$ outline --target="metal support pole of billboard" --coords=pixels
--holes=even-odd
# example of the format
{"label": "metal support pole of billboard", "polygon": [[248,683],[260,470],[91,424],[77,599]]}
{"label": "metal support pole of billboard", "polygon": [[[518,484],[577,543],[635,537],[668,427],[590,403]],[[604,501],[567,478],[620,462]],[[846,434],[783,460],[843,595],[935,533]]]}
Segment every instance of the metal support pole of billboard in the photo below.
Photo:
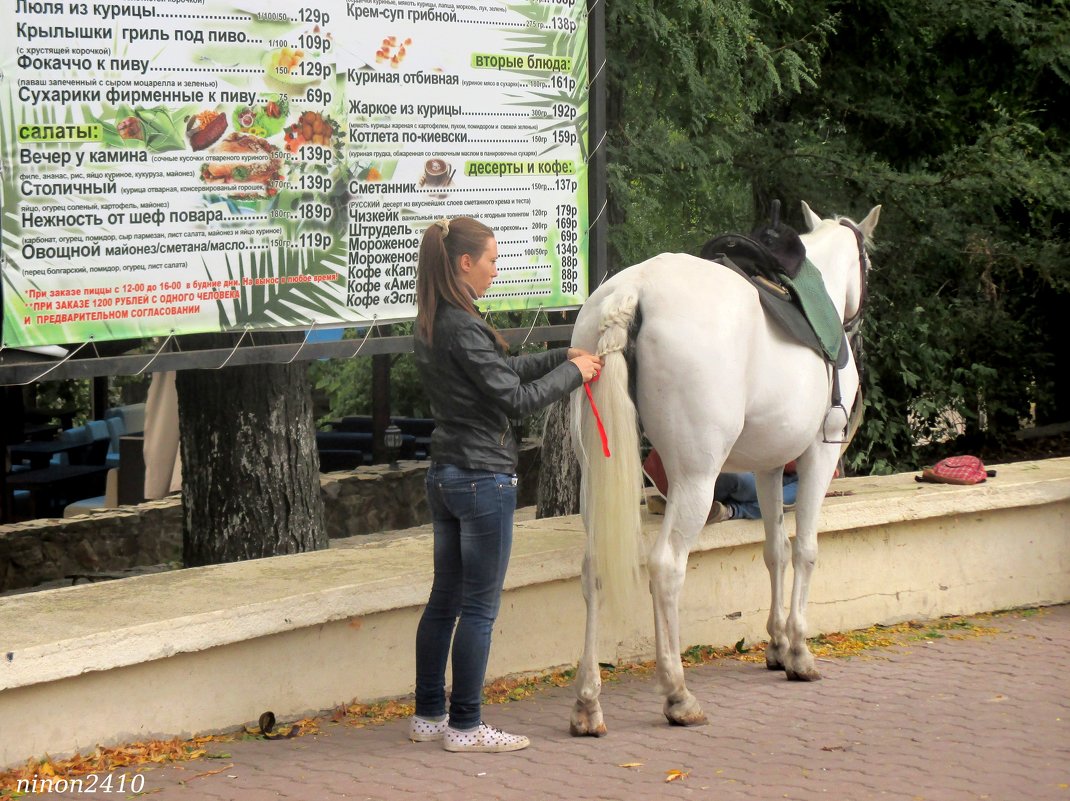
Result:
{"label": "metal support pole of billboard", "polygon": [[589,49],[590,57],[589,71],[591,75],[588,100],[589,140],[595,144],[588,155],[589,169],[589,208],[595,216],[590,220],[589,237],[589,265],[588,286],[590,291],[601,284],[607,274],[607,242],[608,220],[606,214],[607,199],[606,116],[607,90],[605,15],[605,4],[600,0],[587,0]]}

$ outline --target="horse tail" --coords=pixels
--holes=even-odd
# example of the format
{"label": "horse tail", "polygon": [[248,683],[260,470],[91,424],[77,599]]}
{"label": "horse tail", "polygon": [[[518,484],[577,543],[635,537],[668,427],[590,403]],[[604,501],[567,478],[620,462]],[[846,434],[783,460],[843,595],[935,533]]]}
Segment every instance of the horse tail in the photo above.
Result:
{"label": "horse tail", "polygon": [[624,286],[606,298],[601,307],[597,353],[605,361],[598,380],[589,384],[605,430],[611,457],[604,457],[598,424],[584,392],[573,395],[573,436],[581,444],[580,455],[583,466],[581,488],[581,509],[588,537],[587,551],[594,576],[599,577],[609,608],[622,610],[638,584],[641,534],[640,507],[642,484],[637,411],[629,392],[629,367],[625,352],[629,339],[629,332],[637,317],[639,297],[636,286]]}

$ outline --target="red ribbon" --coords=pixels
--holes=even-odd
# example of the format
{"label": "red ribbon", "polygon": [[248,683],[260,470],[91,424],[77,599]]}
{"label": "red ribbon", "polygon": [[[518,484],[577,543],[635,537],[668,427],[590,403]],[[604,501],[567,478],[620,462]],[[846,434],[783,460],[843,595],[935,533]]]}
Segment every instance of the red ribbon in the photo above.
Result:
{"label": "red ribbon", "polygon": [[597,424],[598,429],[601,440],[603,453],[606,458],[610,458],[611,454],[609,448],[607,435],[602,421],[596,405],[590,385],[600,377],[597,373],[591,381],[584,384],[584,388]]}

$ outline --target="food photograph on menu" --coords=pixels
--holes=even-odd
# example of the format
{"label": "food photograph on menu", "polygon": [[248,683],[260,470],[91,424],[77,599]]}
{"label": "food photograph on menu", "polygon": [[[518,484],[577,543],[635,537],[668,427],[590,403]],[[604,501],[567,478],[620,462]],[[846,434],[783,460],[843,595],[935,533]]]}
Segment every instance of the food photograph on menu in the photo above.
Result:
{"label": "food photograph on menu", "polygon": [[7,35],[0,44],[0,153],[2,157],[2,274],[4,346],[28,346],[212,331],[347,325],[411,319],[415,312],[415,266],[419,240],[426,226],[442,216],[475,215],[495,229],[500,246],[499,275],[485,300],[489,310],[556,309],[578,306],[587,295],[589,209],[588,50],[585,7],[572,3],[331,2],[282,9],[274,3],[161,0],[135,3],[13,2],[0,13]]}

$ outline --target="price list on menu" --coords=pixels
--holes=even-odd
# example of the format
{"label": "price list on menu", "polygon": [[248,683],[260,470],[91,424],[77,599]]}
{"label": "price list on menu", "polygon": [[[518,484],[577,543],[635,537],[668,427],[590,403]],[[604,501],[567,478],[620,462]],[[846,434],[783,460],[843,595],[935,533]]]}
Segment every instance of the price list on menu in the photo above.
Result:
{"label": "price list on menu", "polygon": [[281,8],[267,0],[157,0],[111,3],[9,1],[1,21],[14,33],[0,42],[0,139],[3,218],[3,342],[5,347],[219,330],[349,324],[414,317],[416,260],[422,231],[435,219],[470,214],[496,229],[500,273],[486,298],[495,309],[577,306],[587,294],[587,76],[585,10],[571,2],[534,3],[329,2]]}
{"label": "price list on menu", "polygon": [[495,229],[499,249],[498,276],[485,297],[497,308],[558,308],[579,303],[585,294],[586,264],[581,252],[587,224],[585,8],[573,2],[508,5],[496,3],[411,3],[375,1],[348,3],[344,60],[355,65],[347,74],[347,155],[354,177],[350,186],[348,288],[350,301],[395,317],[414,303],[416,247],[421,230],[436,217],[474,216]]}

